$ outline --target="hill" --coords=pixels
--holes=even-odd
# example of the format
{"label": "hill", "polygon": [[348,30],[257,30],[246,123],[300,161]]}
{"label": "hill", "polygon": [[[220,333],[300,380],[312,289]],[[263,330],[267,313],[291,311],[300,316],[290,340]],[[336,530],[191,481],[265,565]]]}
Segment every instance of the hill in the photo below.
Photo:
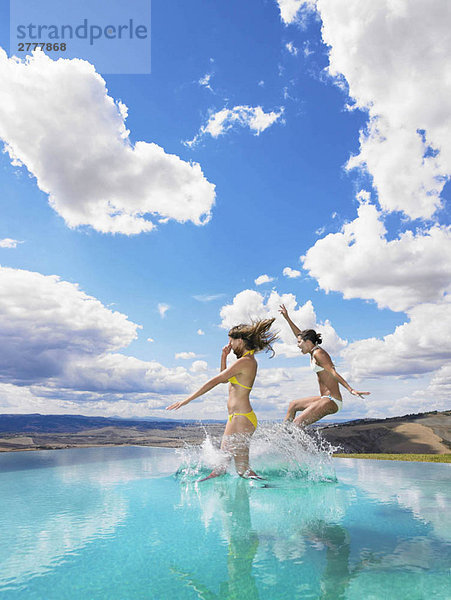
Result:
{"label": "hill", "polygon": [[451,411],[433,411],[428,413],[411,414],[397,417],[382,419],[362,419],[339,424],[327,425],[320,428],[321,435],[335,446],[339,446],[346,453],[380,453],[401,454],[405,453],[420,454],[445,454],[451,451]]}
{"label": "hill", "polygon": [[[203,441],[207,432],[214,437],[222,436],[224,422],[212,422],[202,423],[191,421],[125,419],[72,415],[8,414],[0,416],[0,451],[44,449],[116,445],[138,445],[180,447],[186,443],[197,444]],[[434,411],[383,419],[363,419],[317,427],[323,437],[344,453],[435,454],[448,454],[451,448],[451,411],[438,412]]]}

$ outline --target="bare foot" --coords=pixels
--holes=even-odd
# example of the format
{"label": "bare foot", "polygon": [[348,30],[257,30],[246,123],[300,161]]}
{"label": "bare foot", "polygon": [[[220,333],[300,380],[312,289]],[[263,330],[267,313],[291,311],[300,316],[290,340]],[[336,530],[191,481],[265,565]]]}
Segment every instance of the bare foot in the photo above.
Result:
{"label": "bare foot", "polygon": [[253,470],[249,469],[242,475],[242,477],[250,479],[255,479],[262,480],[265,479],[261,477],[256,474]]}
{"label": "bare foot", "polygon": [[202,482],[219,476],[223,474],[222,472],[212,471],[208,476],[199,480],[198,481],[198,482]]}

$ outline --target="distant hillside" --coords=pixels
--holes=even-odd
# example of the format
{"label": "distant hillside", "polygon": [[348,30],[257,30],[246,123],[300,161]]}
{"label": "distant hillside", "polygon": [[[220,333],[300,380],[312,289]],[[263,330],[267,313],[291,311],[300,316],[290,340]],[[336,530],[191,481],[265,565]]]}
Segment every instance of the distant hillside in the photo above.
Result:
{"label": "distant hillside", "polygon": [[[157,420],[149,421],[138,419],[133,420],[75,415],[46,415],[34,414],[26,415],[8,414],[0,416],[0,451],[50,449],[96,446],[133,445],[180,447],[186,443],[199,444],[205,439],[206,432],[218,439],[223,435],[224,422]],[[345,453],[432,454],[448,454],[451,449],[451,411],[438,412],[434,411],[383,419],[363,419],[342,423],[317,425],[322,437]]]}
{"label": "distant hillside", "polygon": [[413,414],[383,419],[361,419],[344,423],[327,425],[320,428],[321,435],[332,444],[341,448],[344,453],[387,453],[400,454],[404,453],[429,454],[445,454],[451,452],[451,411],[433,412]]}
{"label": "distant hillside", "polygon": [[191,422],[180,420],[181,421],[159,419],[151,420],[133,420],[75,415],[52,415],[30,414],[0,414],[0,433],[74,433],[83,431],[87,429],[92,429],[108,427],[125,428],[132,427],[139,430],[158,429],[172,429],[176,427],[182,427]]}

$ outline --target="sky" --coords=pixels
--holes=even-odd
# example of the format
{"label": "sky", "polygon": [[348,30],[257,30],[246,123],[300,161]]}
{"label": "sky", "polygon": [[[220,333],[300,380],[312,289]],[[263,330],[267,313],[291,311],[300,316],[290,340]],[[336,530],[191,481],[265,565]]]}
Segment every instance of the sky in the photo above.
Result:
{"label": "sky", "polygon": [[[259,419],[282,419],[291,399],[318,394],[316,378],[277,309],[283,301],[298,327],[318,329],[339,371],[353,387],[372,392],[364,401],[343,391],[344,409],[331,419],[381,418],[448,408],[451,385],[451,238],[449,205],[451,165],[451,6],[447,0],[380,0],[344,0],[152,1],[150,25],[151,73],[108,73],[100,59],[60,58],[40,51],[20,52],[10,47],[9,2],[0,2],[0,245],[0,412],[203,419],[225,419],[227,392],[225,384],[173,414],[163,408],[187,396],[217,373],[229,327],[251,319],[273,317],[279,334],[275,358],[258,354],[259,370],[251,401]],[[137,50],[124,45],[123,58],[138,64]]]}

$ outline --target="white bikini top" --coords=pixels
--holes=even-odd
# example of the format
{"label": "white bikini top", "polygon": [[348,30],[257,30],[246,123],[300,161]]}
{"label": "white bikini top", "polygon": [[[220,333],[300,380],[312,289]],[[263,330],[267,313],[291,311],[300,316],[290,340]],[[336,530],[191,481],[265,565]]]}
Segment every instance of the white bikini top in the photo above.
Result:
{"label": "white bikini top", "polygon": [[312,349],[311,354],[310,364],[313,371],[317,373],[322,371],[325,369],[324,368],[316,363],[313,356],[313,353],[315,349],[319,348],[319,346],[317,345]]}

